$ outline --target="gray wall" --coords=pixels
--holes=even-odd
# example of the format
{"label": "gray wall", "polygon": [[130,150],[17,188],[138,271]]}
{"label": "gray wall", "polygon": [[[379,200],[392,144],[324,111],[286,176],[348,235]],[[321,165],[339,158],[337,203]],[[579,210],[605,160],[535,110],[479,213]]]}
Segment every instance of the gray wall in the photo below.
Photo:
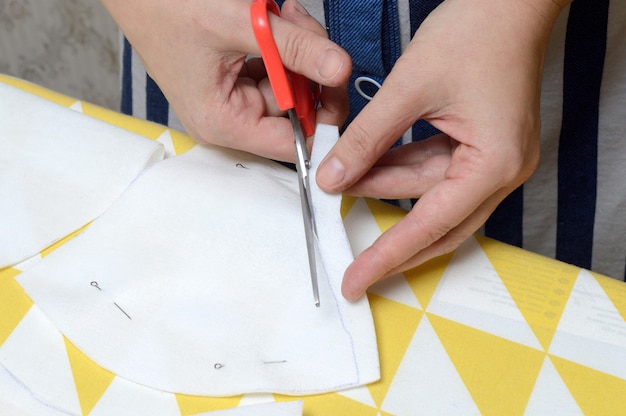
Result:
{"label": "gray wall", "polygon": [[113,109],[119,109],[119,39],[116,25],[98,0],[0,0],[0,73],[11,75],[28,80],[65,94]]}

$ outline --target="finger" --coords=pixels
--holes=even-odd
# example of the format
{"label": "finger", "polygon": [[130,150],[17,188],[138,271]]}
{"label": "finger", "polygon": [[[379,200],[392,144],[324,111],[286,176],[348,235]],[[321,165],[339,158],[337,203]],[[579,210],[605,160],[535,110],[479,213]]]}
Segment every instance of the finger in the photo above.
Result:
{"label": "finger", "polygon": [[262,60],[259,58],[252,58],[246,60],[239,73],[239,81],[246,79],[255,82],[264,100],[265,108],[266,109],[265,114],[268,116],[283,116],[287,113],[279,109],[279,107],[268,79],[266,70]]}
{"label": "finger", "polygon": [[428,189],[444,179],[446,170],[450,166],[451,154],[456,147],[458,143],[444,134],[438,134],[428,139],[396,147],[385,153],[367,173],[353,185],[346,189],[345,193],[358,196],[393,199],[420,197]]}
{"label": "finger", "polygon": [[462,243],[482,226],[506,195],[497,193],[490,198],[478,209],[456,227],[452,229],[443,237],[428,247],[419,252],[397,267],[389,272],[388,276],[414,268],[434,258],[451,252],[457,249]]}
{"label": "finger", "polygon": [[323,190],[334,193],[342,191],[350,186],[363,176],[402,134],[419,118],[421,113],[420,109],[421,99],[414,97],[415,93],[408,93],[406,87],[406,82],[402,82],[403,75],[402,71],[396,72],[397,65],[371,101],[350,124],[338,142],[331,150],[319,167],[316,177],[317,183]]}
{"label": "finger", "polygon": [[419,197],[431,188],[444,179],[445,172],[450,163],[450,154],[442,154],[433,156],[419,164],[382,166],[376,166],[372,168],[356,183],[343,192],[356,196],[390,199],[412,198]]}
{"label": "finger", "polygon": [[323,87],[320,96],[320,102],[321,106],[317,111],[317,123],[327,124],[337,126],[342,126],[345,122],[348,116],[349,110],[349,99],[347,87],[347,83],[337,87]]}
{"label": "finger", "polygon": [[[286,0],[282,7],[282,18],[276,22],[275,39],[283,61],[287,68],[325,86],[339,86],[347,81],[351,72],[351,60],[347,52],[329,40],[325,28],[307,12],[305,8],[296,0]],[[284,22],[289,22],[291,26],[285,27]]]}
{"label": "finger", "polygon": [[294,139],[294,133],[289,119],[284,117],[262,117],[253,125],[240,123],[237,127],[228,127],[224,130],[228,136],[224,141],[225,135],[222,136],[222,143],[217,143],[227,147],[242,150],[267,158],[280,161],[291,162],[295,162]]}
{"label": "finger", "polygon": [[376,166],[405,165],[419,164],[431,157],[436,155],[449,154],[455,147],[457,142],[445,134],[441,133],[433,136],[427,139],[409,143],[392,148],[387,152],[376,162]]}
{"label": "finger", "polygon": [[420,251],[401,264],[389,270],[383,275],[366,275],[372,263],[371,259],[358,257],[352,265],[347,270],[342,283],[342,294],[349,300],[356,300],[373,284],[386,278],[418,266],[434,258],[451,252],[457,248],[481,226],[505,196],[506,192],[499,192],[490,198],[478,209],[459,225],[451,230],[444,236],[429,246]]}
{"label": "finger", "polygon": [[266,102],[255,81],[249,78],[238,78],[227,100],[212,107],[208,110],[214,121],[210,126],[211,138],[209,142],[222,146],[249,152],[265,157],[283,161],[293,161],[295,157],[293,145],[294,135],[289,118],[266,116]]}
{"label": "finger", "polygon": [[255,57],[247,59],[245,63],[242,67],[239,77],[247,77],[252,79],[258,82],[263,78],[267,78],[267,74],[265,66],[261,58]]}
{"label": "finger", "polygon": [[264,99],[266,110],[266,116],[284,116],[287,112],[280,110],[268,78],[262,78],[258,83],[258,88],[260,92]]}
{"label": "finger", "polygon": [[[484,178],[474,176],[469,178],[451,178],[445,180],[424,194],[409,213],[399,222],[384,233],[349,266],[344,276],[345,296],[349,299],[354,299],[362,294],[364,290],[376,281],[387,276],[412,257],[434,244],[469,217],[486,200],[496,192],[491,182],[480,180]],[[450,247],[443,246],[443,249],[451,251]]]}
{"label": "finger", "polygon": [[[290,70],[325,86],[338,86],[348,81],[352,69],[351,60],[346,51],[328,39],[324,30],[312,16],[301,14],[290,1],[285,3],[286,9],[282,18],[269,13],[270,26],[283,64]],[[260,54],[258,45],[250,27],[245,29],[248,35],[241,38],[231,40],[231,47],[254,54]]]}
{"label": "finger", "polygon": [[325,28],[309,14],[305,7],[297,0],[286,0],[283,4],[281,10],[281,17],[292,23],[318,34],[319,35],[328,38],[328,34]]}

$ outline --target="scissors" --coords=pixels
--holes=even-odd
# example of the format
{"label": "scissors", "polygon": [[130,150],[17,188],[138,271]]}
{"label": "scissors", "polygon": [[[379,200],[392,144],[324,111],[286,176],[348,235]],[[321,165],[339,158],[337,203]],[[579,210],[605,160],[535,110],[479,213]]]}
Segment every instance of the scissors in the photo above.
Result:
{"label": "scissors", "polygon": [[295,141],[296,167],[298,173],[300,193],[306,240],[309,266],[315,305],[320,306],[316,258],[316,242],[317,236],[311,198],[311,191],[309,180],[310,157],[308,151],[305,138],[313,135],[315,128],[317,99],[315,89],[311,88],[310,81],[300,74],[293,73],[285,68],[280,57],[269,23],[268,11],[280,17],[280,10],[275,0],[254,0],[251,5],[250,12],[253,30],[255,35],[273,92],[280,110],[287,111],[294,133]]}

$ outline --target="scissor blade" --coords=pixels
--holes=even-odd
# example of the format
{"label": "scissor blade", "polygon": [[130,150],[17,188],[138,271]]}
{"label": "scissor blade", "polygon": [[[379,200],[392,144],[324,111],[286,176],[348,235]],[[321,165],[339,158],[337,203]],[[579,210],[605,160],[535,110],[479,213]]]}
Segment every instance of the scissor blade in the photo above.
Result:
{"label": "scissor blade", "polygon": [[300,187],[302,207],[304,224],[307,249],[313,294],[315,304],[318,308],[320,304],[316,261],[316,238],[312,213],[309,207],[308,198],[301,196],[307,194],[304,182],[300,181]]}
{"label": "scissor blade", "polygon": [[310,166],[310,158],[301,126],[294,109],[288,110],[288,115],[292,125],[295,137],[296,167],[298,173],[301,203],[308,257],[314,299],[316,307],[320,306],[318,279],[316,263],[316,242],[317,238],[311,197],[308,171]]}

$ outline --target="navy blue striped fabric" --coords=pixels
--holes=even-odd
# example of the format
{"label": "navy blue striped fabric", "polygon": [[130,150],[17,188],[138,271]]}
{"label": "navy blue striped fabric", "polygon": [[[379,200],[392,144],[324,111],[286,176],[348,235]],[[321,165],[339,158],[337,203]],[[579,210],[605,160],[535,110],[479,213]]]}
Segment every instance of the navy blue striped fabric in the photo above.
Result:
{"label": "navy blue striped fabric", "polygon": [[523,245],[523,186],[520,186],[503,200],[494,211],[486,222],[484,228],[484,234],[489,237],[500,241],[520,247]]}
{"label": "navy blue striped fabric", "polygon": [[402,51],[401,47],[399,15],[397,0],[385,0],[384,3],[382,13],[382,34],[381,38],[382,48],[382,61],[385,72],[389,74],[393,68]]}
{"label": "navy blue striped fabric", "polygon": [[[168,125],[169,113],[169,104],[162,92],[156,83],[150,76],[146,74],[146,119],[164,125]],[[132,46],[126,38],[124,38],[123,46],[122,59],[123,60],[121,102],[120,104],[121,112],[125,114],[139,116],[133,112],[133,94],[132,71]]]}
{"label": "navy blue striped fabric", "polygon": [[[606,36],[609,1],[576,0],[570,7],[565,47],[562,126],[559,140],[558,173],[558,197],[556,258],[585,268],[591,268],[596,198],[599,98],[606,46]],[[506,198],[493,213],[485,225],[485,235],[513,245],[523,246],[523,185]]]}
{"label": "navy blue striped fabric", "polygon": [[591,269],[594,224],[596,201],[599,107],[600,92],[606,49],[609,0],[576,0],[571,4],[566,35],[563,89],[563,114],[559,148],[557,239],[556,250],[557,259]]}
{"label": "navy blue striped fabric", "polygon": [[410,12],[411,38],[415,33],[416,31],[430,13],[444,1],[442,0],[409,0],[409,6]]}
{"label": "navy blue striped fabric", "polygon": [[146,119],[161,124],[168,125],[169,105],[164,95],[154,80],[146,73]]}
{"label": "navy blue striped fabric", "polygon": [[123,114],[132,115],[133,111],[132,77],[132,48],[128,40],[124,36],[123,45],[122,66],[123,64],[122,73],[121,98],[120,109]]}

